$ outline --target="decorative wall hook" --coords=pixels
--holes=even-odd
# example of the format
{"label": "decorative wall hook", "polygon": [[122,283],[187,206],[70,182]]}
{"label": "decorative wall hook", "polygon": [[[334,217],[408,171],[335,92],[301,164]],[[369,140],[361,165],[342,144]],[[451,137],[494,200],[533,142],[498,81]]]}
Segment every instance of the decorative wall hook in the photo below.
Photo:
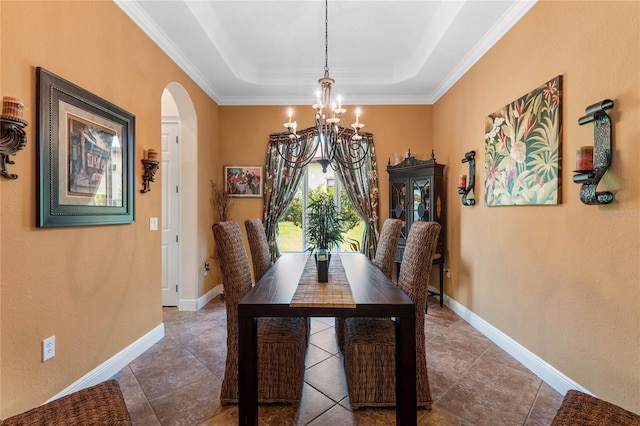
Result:
{"label": "decorative wall hook", "polygon": [[143,189],[139,192],[145,193],[150,191],[150,182],[154,182],[154,178],[155,174],[159,168],[159,161],[157,161],[157,151],[151,149],[144,152],[144,157],[141,161],[144,169],[142,177],[143,179]]}
{"label": "decorative wall hook", "polygon": [[19,99],[8,97],[3,97],[3,104],[2,115],[0,115],[0,174],[7,179],[17,179],[18,175],[9,173],[7,169],[7,164],[16,164],[8,157],[15,155],[18,150],[22,150],[26,148],[27,138],[24,128],[29,124],[22,119],[24,104]]}
{"label": "decorative wall hook", "polygon": [[462,195],[461,201],[463,205],[468,206],[475,205],[475,200],[474,195],[468,198],[469,194],[473,191],[475,182],[475,151],[470,151],[465,154],[465,158],[461,160],[461,163],[469,162],[469,177],[467,182],[467,175],[461,175],[458,184],[458,193]]}
{"label": "decorative wall hook", "polygon": [[[578,158],[577,164],[573,181],[582,185],[579,196],[582,202],[589,205],[608,204],[612,202],[614,197],[612,193],[608,191],[600,192],[595,191],[599,182],[610,165],[611,157],[611,122],[609,116],[603,111],[613,108],[614,104],[612,100],[606,99],[598,103],[591,105],[586,108],[586,116],[582,117],[577,121],[580,126],[592,122],[594,123],[594,141],[592,165],[585,165],[581,158]],[[578,156],[584,155],[589,152],[583,148],[579,151]]]}

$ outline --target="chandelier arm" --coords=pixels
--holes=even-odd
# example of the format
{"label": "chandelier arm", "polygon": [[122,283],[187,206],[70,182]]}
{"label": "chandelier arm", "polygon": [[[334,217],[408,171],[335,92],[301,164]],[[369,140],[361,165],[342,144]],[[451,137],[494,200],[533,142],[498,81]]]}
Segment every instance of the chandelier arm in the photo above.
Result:
{"label": "chandelier arm", "polygon": [[306,131],[293,140],[290,133],[286,132],[287,133],[272,134],[270,142],[274,144],[275,148],[279,155],[286,164],[292,167],[299,168],[308,165],[314,158],[318,147],[318,143],[312,140],[309,144],[308,137],[313,138],[313,132]]}
{"label": "chandelier arm", "polygon": [[351,169],[355,169],[360,168],[367,157],[372,142],[372,138],[370,134],[359,134],[363,138],[359,140],[354,140],[353,137],[356,133],[348,129],[343,129],[341,133],[342,136],[336,141],[334,149],[335,154],[333,159],[342,166]]}
{"label": "chandelier arm", "polygon": [[283,155],[281,151],[277,150],[279,155],[288,166],[295,168],[302,168],[309,164],[314,158],[314,154],[307,157],[300,159],[302,158],[295,157],[295,159],[288,158],[287,156]]}
{"label": "chandelier arm", "polygon": [[356,169],[361,167],[365,160],[367,156],[368,150],[368,143],[367,146],[362,148],[360,153],[355,156],[351,155],[345,156],[342,154],[336,154],[334,157],[334,161],[347,168],[352,169]]}

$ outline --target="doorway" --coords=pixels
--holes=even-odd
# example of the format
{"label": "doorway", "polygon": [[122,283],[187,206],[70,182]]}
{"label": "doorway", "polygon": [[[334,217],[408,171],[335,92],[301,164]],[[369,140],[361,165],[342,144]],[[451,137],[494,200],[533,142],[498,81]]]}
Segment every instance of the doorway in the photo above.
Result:
{"label": "doorway", "polygon": [[180,202],[179,182],[180,172],[179,129],[179,123],[175,121],[165,121],[163,116],[162,129],[161,151],[162,189],[162,214],[161,218],[162,230],[162,306],[178,306],[179,302],[180,272],[179,222]]}
{"label": "doorway", "polygon": [[[167,143],[171,142],[177,151],[171,158],[171,165],[164,165],[165,150],[163,145],[163,156],[160,174],[162,181],[162,226],[163,232],[162,267],[162,302],[164,306],[176,306],[181,310],[194,310],[198,296],[198,273],[197,209],[192,207],[197,205],[197,118],[192,101],[184,87],[177,83],[169,83],[162,94],[162,106],[161,110],[163,126],[162,134],[164,139],[167,130]],[[172,256],[168,246],[165,253],[165,228],[173,230],[167,233],[167,245],[172,239],[177,252]],[[165,127],[164,122],[172,123],[174,134],[177,133],[178,140]],[[169,300],[165,301],[165,286],[173,291],[166,293]],[[170,171],[176,169],[172,179]],[[171,278],[172,273],[177,274],[177,278]],[[171,207],[175,207],[174,212],[170,211]],[[167,184],[165,189],[165,179]]]}

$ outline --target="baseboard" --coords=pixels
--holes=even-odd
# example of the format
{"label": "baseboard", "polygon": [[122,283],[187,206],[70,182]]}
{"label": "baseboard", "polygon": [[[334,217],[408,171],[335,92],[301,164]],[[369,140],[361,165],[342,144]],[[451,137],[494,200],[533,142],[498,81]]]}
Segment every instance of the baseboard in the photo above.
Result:
{"label": "baseboard", "polygon": [[196,311],[200,309],[218,295],[223,293],[223,285],[219,284],[199,298],[197,299],[181,299],[178,304],[179,310],[184,311]]}
{"label": "baseboard", "polygon": [[458,302],[445,295],[445,304],[459,316],[483,334],[498,346],[504,350],[557,391],[563,395],[570,389],[576,389],[588,394],[593,394],[517,342],[507,335],[468,309]]}
{"label": "baseboard", "polygon": [[164,337],[165,332],[163,322],[156,327],[102,364],[66,388],[46,402],[49,402],[69,394],[97,384],[109,379],[125,367],[152,346]]}

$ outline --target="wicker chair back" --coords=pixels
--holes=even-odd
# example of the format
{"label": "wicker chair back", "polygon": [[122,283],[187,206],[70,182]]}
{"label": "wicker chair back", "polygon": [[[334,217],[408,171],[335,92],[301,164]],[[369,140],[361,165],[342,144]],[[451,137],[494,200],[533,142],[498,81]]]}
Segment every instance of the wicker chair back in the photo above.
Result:
{"label": "wicker chair back", "polygon": [[380,234],[376,250],[376,254],[373,262],[390,280],[392,277],[394,264],[400,233],[402,226],[402,220],[389,218],[384,221]]}
{"label": "wicker chair back", "polygon": [[253,265],[254,281],[257,282],[272,265],[270,252],[265,229],[262,223],[259,219],[250,219],[248,220],[244,221]]}

